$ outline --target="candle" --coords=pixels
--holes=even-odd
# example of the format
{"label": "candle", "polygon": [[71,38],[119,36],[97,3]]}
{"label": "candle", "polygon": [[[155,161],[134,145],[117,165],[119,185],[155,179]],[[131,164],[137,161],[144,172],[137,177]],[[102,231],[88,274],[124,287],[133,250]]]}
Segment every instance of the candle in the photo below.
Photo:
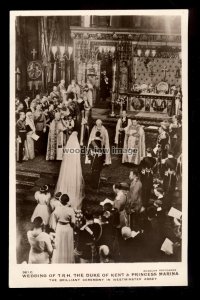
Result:
{"label": "candle", "polygon": [[137,63],[138,59],[136,58],[134,59],[135,63],[135,68],[134,77],[136,81],[137,78]]}
{"label": "candle", "polygon": [[16,75],[16,89],[19,90],[20,90],[20,75],[21,73],[19,68],[17,66]]}
{"label": "candle", "polygon": [[115,89],[115,79],[116,67],[116,63],[114,63],[113,68],[113,86],[112,90],[114,93]]}

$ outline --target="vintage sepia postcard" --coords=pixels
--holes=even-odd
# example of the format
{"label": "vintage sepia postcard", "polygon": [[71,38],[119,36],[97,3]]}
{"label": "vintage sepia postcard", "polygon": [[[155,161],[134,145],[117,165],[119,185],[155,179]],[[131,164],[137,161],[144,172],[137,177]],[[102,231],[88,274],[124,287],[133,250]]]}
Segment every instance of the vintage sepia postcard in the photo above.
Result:
{"label": "vintage sepia postcard", "polygon": [[9,288],[47,287],[118,287],[155,286],[188,286],[187,252],[188,242],[188,57],[188,10],[138,10],[48,11],[10,11],[10,155],[9,244]]}

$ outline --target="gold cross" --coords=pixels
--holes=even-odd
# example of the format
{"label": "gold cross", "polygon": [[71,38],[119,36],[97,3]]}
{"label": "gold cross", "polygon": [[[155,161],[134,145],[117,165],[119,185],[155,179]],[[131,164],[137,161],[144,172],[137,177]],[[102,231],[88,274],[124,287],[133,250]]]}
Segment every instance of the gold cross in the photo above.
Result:
{"label": "gold cross", "polygon": [[166,66],[164,66],[162,70],[163,72],[164,70],[164,81],[166,78],[166,72],[168,72],[168,70]]}
{"label": "gold cross", "polygon": [[33,56],[33,61],[35,59],[35,55],[37,52],[34,48],[31,52]]}

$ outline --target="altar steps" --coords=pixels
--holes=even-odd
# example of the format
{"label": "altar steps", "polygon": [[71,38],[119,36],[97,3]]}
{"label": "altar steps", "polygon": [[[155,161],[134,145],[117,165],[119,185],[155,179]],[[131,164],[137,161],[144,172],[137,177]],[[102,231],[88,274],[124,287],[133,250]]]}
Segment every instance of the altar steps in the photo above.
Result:
{"label": "altar steps", "polygon": [[[171,118],[166,113],[148,112],[143,112],[129,111],[127,114],[129,118],[136,118],[141,125],[143,125],[145,130],[148,131],[153,131],[151,132],[157,131],[158,128],[163,120],[170,120]],[[120,117],[118,113],[115,117],[110,117],[111,110],[106,108],[93,108],[92,111],[92,118],[94,122],[98,119],[102,120],[105,126],[108,126],[115,127],[118,119]]]}
{"label": "altar steps", "polygon": [[[34,197],[35,192],[39,190],[42,185],[48,184],[50,188],[50,191],[53,195],[55,188],[56,184],[58,175],[56,174],[44,173],[38,174],[40,173],[34,173],[27,171],[22,172],[18,171],[16,173],[16,194],[17,202],[26,205],[31,205],[36,203]],[[113,198],[112,186],[115,182],[108,182],[108,178],[102,177],[100,181],[99,190],[97,191],[92,189],[89,184],[90,177],[88,173],[85,177],[85,181],[86,187],[85,186],[86,201],[94,203],[94,202],[98,203],[106,198]]]}

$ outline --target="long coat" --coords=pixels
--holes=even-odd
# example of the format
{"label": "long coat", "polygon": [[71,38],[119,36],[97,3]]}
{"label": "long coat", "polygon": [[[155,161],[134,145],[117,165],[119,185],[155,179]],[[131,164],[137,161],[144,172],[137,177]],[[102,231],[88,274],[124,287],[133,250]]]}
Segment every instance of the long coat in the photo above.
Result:
{"label": "long coat", "polygon": [[137,178],[133,180],[130,186],[130,190],[127,196],[127,203],[126,208],[125,208],[128,214],[135,211],[135,212],[139,212],[142,206],[142,185],[141,181]]}

